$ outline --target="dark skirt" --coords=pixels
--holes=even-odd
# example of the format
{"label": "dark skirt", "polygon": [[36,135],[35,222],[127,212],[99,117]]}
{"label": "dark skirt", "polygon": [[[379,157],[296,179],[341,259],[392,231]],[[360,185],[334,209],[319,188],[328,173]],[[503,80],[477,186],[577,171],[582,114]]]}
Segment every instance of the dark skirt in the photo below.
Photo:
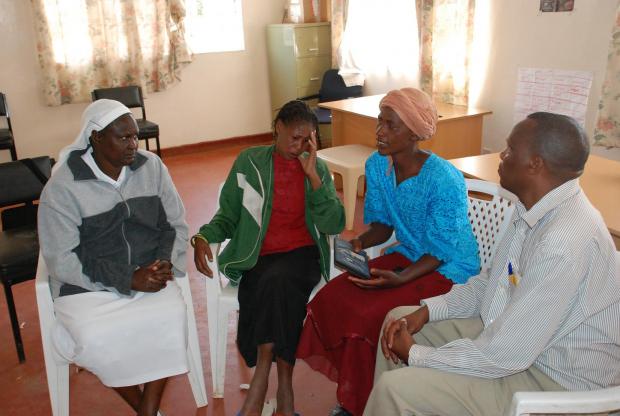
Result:
{"label": "dark skirt", "polygon": [[277,253],[260,256],[255,266],[244,273],[239,285],[238,298],[240,307],[237,336],[238,348],[248,367],[254,367],[256,363],[258,346],[267,343],[274,343],[274,360],[279,357],[292,364],[295,364],[295,354],[306,313],[306,306],[310,293],[321,277],[319,262],[319,252],[317,246],[306,246],[282,253]]}

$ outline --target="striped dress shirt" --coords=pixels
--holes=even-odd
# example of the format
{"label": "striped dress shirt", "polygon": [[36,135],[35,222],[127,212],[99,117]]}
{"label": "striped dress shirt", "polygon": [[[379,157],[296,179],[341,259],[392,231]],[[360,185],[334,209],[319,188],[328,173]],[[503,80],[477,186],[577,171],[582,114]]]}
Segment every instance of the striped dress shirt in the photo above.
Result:
{"label": "striped dress shirt", "polygon": [[[615,250],[611,237],[599,213],[590,203],[579,186],[578,179],[573,179],[549,192],[528,211],[518,202],[510,225],[499,245],[490,270],[470,279],[467,284],[455,285],[449,293],[422,301],[428,306],[431,321],[459,318],[481,317],[484,329],[476,339],[459,339],[438,348],[419,345],[412,346],[409,355],[409,365],[486,378],[500,378],[526,370],[533,365],[568,390],[588,390],[620,384],[620,276],[616,275]],[[509,277],[509,267],[514,275]]]}

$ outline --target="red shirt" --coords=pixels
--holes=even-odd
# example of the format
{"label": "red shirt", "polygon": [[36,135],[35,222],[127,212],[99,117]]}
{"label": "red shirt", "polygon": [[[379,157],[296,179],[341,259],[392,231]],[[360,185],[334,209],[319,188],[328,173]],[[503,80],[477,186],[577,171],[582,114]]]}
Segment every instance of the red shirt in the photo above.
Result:
{"label": "red shirt", "polygon": [[274,181],[272,207],[270,222],[261,248],[260,255],[289,251],[301,247],[315,244],[307,228],[305,218],[305,174],[298,159],[287,160],[274,151],[273,161],[274,165]]}

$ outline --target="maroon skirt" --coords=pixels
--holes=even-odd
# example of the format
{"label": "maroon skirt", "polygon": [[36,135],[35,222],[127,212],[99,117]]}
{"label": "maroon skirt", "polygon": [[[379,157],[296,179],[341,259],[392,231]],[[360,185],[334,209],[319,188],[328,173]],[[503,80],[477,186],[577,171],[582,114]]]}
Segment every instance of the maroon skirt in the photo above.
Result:
{"label": "maroon skirt", "polygon": [[[395,307],[407,305],[419,305],[420,300],[448,292],[454,283],[437,272],[432,272],[400,287],[375,290],[361,289],[348,280],[347,272],[335,278],[319,291],[315,297],[307,306],[307,316],[297,350],[297,357],[306,361],[311,368],[322,373],[338,384],[337,397],[339,404],[354,415],[362,414],[373,384],[375,361],[380,329],[386,314]],[[400,253],[393,253],[370,260],[370,267],[391,270],[398,267],[406,267],[412,263]]]}

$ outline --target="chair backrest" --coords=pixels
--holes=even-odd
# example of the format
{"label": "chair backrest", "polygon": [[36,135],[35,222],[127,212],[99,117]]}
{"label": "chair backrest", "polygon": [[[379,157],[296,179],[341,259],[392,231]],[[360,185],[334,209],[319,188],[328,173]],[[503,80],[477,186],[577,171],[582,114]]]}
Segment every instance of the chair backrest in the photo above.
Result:
{"label": "chair backrest", "polygon": [[119,101],[129,108],[141,108],[142,114],[142,118],[146,119],[145,109],[141,87],[139,86],[128,86],[124,87],[119,87],[96,89],[91,92],[93,101],[100,99],[110,99]]}
{"label": "chair backrest", "polygon": [[0,117],[5,117],[6,119],[7,126],[12,135],[12,132],[13,134],[10,115],[8,105],[5,94],[0,92]]}
{"label": "chair backrest", "polygon": [[494,183],[478,180],[470,179],[466,179],[466,183],[468,194],[468,215],[473,231],[478,243],[481,268],[483,270],[490,268],[497,245],[501,239],[509,224],[514,210],[517,197]]}
{"label": "chair backrest", "polygon": [[0,92],[0,116],[3,116],[9,118],[9,113],[8,106],[6,102],[6,96],[4,93]]}
{"label": "chair backrest", "polygon": [[54,159],[44,156],[31,159],[24,159],[0,164],[0,207],[7,207],[0,214],[0,221],[3,231],[24,226],[36,226],[38,205],[32,203],[39,199],[41,192],[51,173],[51,169]]}
{"label": "chair backrest", "polygon": [[[22,160],[0,163],[0,207],[30,202],[39,199],[44,183],[30,167]],[[30,159],[35,168],[45,177],[49,178],[53,159],[47,156],[43,156]]]}
{"label": "chair backrest", "polygon": [[342,77],[338,73],[338,69],[329,69],[324,74],[319,92],[319,102],[324,102],[335,101],[355,97],[360,97],[362,94],[362,86],[357,85],[355,86],[347,87]]}
{"label": "chair backrest", "polygon": [[[512,215],[517,197],[494,183],[479,180],[465,179],[468,193],[468,217],[478,244],[480,260],[482,270],[490,267],[497,246],[508,226]],[[397,243],[394,232],[387,241],[379,245],[366,249],[367,253],[371,259],[382,255],[386,248]]]}

